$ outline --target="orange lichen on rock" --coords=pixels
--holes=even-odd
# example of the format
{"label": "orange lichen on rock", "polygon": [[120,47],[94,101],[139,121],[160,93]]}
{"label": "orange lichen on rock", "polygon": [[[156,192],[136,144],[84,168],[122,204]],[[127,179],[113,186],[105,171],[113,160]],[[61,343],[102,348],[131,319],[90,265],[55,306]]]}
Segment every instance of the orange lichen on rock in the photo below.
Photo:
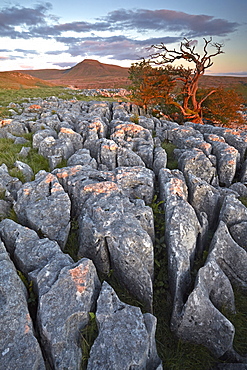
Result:
{"label": "orange lichen on rock", "polygon": [[76,175],[79,171],[80,173],[81,167],[80,165],[77,166],[75,166],[57,173],[56,176],[59,178],[63,178],[63,179],[68,177],[71,176]]}
{"label": "orange lichen on rock", "polygon": [[185,196],[183,188],[183,184],[182,180],[181,180],[177,178],[172,178],[170,182],[169,183],[169,191],[170,195],[173,195],[178,196],[182,198],[185,198]]}
{"label": "orange lichen on rock", "polygon": [[12,119],[6,119],[4,120],[0,120],[0,127],[3,127],[10,124],[12,121]]}
{"label": "orange lichen on rock", "polygon": [[110,194],[111,192],[119,190],[119,188],[117,184],[113,182],[107,181],[103,181],[105,182],[90,184],[85,186],[84,189],[85,192],[89,192],[101,194],[100,193]]}
{"label": "orange lichen on rock", "polygon": [[75,285],[77,293],[81,295],[86,289],[85,280],[85,278],[89,271],[89,266],[88,263],[85,267],[81,265],[78,266],[73,269],[69,270],[69,273]]}
{"label": "orange lichen on rock", "polygon": [[71,134],[75,134],[75,132],[71,129],[63,127],[62,127],[60,131],[62,133]]}
{"label": "orange lichen on rock", "polygon": [[26,316],[26,322],[24,330],[24,334],[28,334],[30,332],[32,324],[30,314],[29,316],[29,312]]}
{"label": "orange lichen on rock", "polygon": [[28,196],[30,193],[30,189],[28,188],[23,188],[23,191],[26,196]]}
{"label": "orange lichen on rock", "polygon": [[28,107],[30,108],[27,109],[32,110],[39,110],[43,108],[39,105],[34,104]]}
{"label": "orange lichen on rock", "polygon": [[225,142],[225,139],[222,137],[221,137],[214,135],[209,135],[208,138],[209,140],[217,142]]}
{"label": "orange lichen on rock", "polygon": [[63,189],[61,185],[57,182],[56,182],[52,184],[54,185],[53,186],[51,190],[51,193],[55,193],[56,192],[64,190]]}
{"label": "orange lichen on rock", "polygon": [[45,179],[45,183],[49,183],[53,181],[55,179],[54,175],[53,175],[49,173],[49,175],[48,173]]}
{"label": "orange lichen on rock", "polygon": [[102,148],[108,150],[112,151],[116,151],[118,148],[118,146],[116,145],[103,145]]}

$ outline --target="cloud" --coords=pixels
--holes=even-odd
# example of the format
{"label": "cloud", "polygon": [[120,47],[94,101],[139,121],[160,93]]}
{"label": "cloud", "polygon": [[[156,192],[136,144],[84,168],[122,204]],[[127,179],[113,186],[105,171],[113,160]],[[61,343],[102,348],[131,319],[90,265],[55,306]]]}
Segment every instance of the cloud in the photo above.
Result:
{"label": "cloud", "polygon": [[[181,35],[189,37],[212,36],[224,36],[236,30],[239,25],[238,23],[205,15],[192,15],[187,13],[164,9],[155,10],[141,9],[132,10],[124,9],[120,9],[113,11],[102,17],[95,20],[95,22],[77,21],[66,23],[59,23],[57,17],[47,13],[52,7],[51,3],[47,2],[45,3],[36,5],[32,8],[18,5],[4,8],[0,11],[0,36],[4,37],[19,38],[27,39],[33,37],[38,37],[49,38],[63,36],[63,32],[72,31],[78,33],[110,31],[113,32],[126,30],[131,31],[135,30],[141,34],[152,31],[171,32],[176,32]],[[16,28],[17,26],[21,27],[22,31]]]}
{"label": "cloud", "polygon": [[191,35],[203,36],[206,35],[210,36],[211,35],[223,36],[236,30],[239,24],[235,22],[231,22],[223,19],[219,19],[206,15],[193,15],[182,12],[164,9],[156,10],[139,9],[133,10],[120,9],[111,12],[106,16],[100,19],[110,24],[114,24],[115,29],[134,29],[142,32],[148,30],[174,32],[182,32]]}
{"label": "cloud", "polygon": [[55,66],[58,66],[62,68],[70,68],[74,66],[76,64],[73,62],[57,62],[52,64]]}
{"label": "cloud", "polygon": [[[46,3],[37,5],[32,8],[25,7],[17,5],[15,6],[2,8],[0,12],[0,34],[2,37],[21,38],[27,39],[33,36],[29,31],[33,27],[39,25],[43,25],[47,24],[48,19],[54,20],[57,19],[56,17],[47,15],[47,11],[52,8],[51,3]],[[23,31],[21,32],[16,30],[15,26],[23,26]]]}
{"label": "cloud", "polygon": [[135,59],[135,60],[139,59],[143,57],[147,57],[150,53],[150,45],[163,42],[172,43],[180,40],[180,37],[169,37],[153,38],[142,40],[137,40],[125,37],[126,36],[114,36],[110,37],[89,37],[82,39],[78,42],[74,43],[68,42],[70,41],[66,39],[68,48],[67,51],[70,55],[74,57],[76,56],[87,57],[91,55],[103,57],[107,57],[111,59],[124,60]]}
{"label": "cloud", "polygon": [[31,54],[38,55],[38,52],[35,50],[18,49],[13,50],[16,52],[22,53],[26,54],[24,55]]}

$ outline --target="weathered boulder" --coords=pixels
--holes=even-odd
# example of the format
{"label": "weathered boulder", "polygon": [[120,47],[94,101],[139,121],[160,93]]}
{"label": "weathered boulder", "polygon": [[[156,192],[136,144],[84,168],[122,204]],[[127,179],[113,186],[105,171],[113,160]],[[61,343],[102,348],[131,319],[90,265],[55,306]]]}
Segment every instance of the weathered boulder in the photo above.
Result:
{"label": "weathered boulder", "polygon": [[[152,236],[154,235],[153,228],[153,217],[148,221],[147,230],[152,229],[151,237],[142,227],[142,223],[138,220],[139,216],[138,212],[131,212],[136,205],[131,203],[118,186],[113,182],[102,182],[85,185],[84,192],[87,196],[83,205],[79,221],[80,243],[78,257],[84,256],[93,260],[94,263],[100,273],[107,274],[112,270],[119,282],[127,288],[132,294],[145,303],[148,309],[151,310],[152,304],[152,285],[154,262]],[[152,216],[152,213],[143,211],[146,216]],[[141,205],[139,202],[139,208],[145,208],[143,201]]]}
{"label": "weathered boulder", "polygon": [[98,165],[95,159],[90,156],[90,152],[89,150],[84,148],[85,149],[80,149],[78,150],[68,159],[67,164],[69,166],[82,165],[82,166],[86,165],[91,167],[95,169],[97,169]]}
{"label": "weathered boulder", "polygon": [[242,184],[243,182],[246,186],[247,182],[247,158],[242,165],[240,175],[240,180]]}
{"label": "weathered boulder", "polygon": [[187,179],[188,186],[189,190],[189,199],[190,203],[193,207],[198,215],[202,212],[206,213],[210,228],[216,228],[217,224],[218,217],[220,210],[220,192],[214,187],[207,182],[189,173]]}
{"label": "weathered boulder", "polygon": [[168,137],[169,140],[175,145],[179,148],[182,148],[184,140],[191,137],[197,138],[203,141],[203,136],[199,131],[187,126],[179,126],[169,130]]}
{"label": "weathered boulder", "polygon": [[17,274],[16,268],[10,259],[2,241],[0,239],[0,297],[1,319],[0,326],[1,330],[0,343],[0,367],[7,370],[18,369],[42,370],[46,368],[44,362],[39,344],[36,338],[32,322],[27,305],[27,293],[24,285]]}
{"label": "weathered boulder", "polygon": [[[211,144],[206,142],[202,138],[193,136],[188,136],[190,137],[184,138],[184,139],[179,141],[179,148],[184,149],[189,148],[197,148],[201,150],[206,156],[209,156],[211,154],[212,148]],[[178,147],[178,144],[177,145]]]}
{"label": "weathered boulder", "polygon": [[74,148],[74,152],[78,150],[83,148],[83,143],[82,136],[71,129],[65,127],[61,127],[60,131],[58,135],[58,139],[65,140],[65,141],[70,140],[72,143]]}
{"label": "weathered boulder", "polygon": [[131,150],[117,145],[115,141],[103,138],[98,141],[98,147],[97,160],[100,169],[112,170],[117,167],[124,166],[128,167],[131,166],[141,166],[145,167],[145,164],[140,157],[140,156],[135,153]]}
{"label": "weathered boulder", "polygon": [[240,182],[235,182],[237,183],[233,183],[230,187],[230,189],[236,192],[242,197],[246,197],[247,199],[247,188],[244,184]]}
{"label": "weathered boulder", "polygon": [[11,198],[9,199],[12,200],[16,199],[17,193],[17,192],[21,187],[22,186],[22,182],[17,178],[10,176],[8,170],[7,166],[4,164],[3,163],[0,167],[0,191],[1,193],[5,192],[5,197]]}
{"label": "weathered boulder", "polygon": [[152,167],[155,174],[158,175],[161,168],[165,168],[167,164],[167,154],[165,150],[160,146],[158,146],[154,148],[153,157],[153,163]]}
{"label": "weathered boulder", "polygon": [[241,222],[246,222],[247,220],[247,208],[237,199],[235,195],[231,194],[228,194],[224,199],[220,212],[219,216],[219,220],[224,222],[228,227],[230,227]]}
{"label": "weathered boulder", "polygon": [[22,147],[22,148],[19,153],[18,156],[20,157],[24,157],[25,159],[28,155],[31,149],[30,147]]}
{"label": "weathered boulder", "polygon": [[154,172],[144,167],[118,167],[111,172],[109,171],[100,171],[90,168],[91,167],[86,168],[80,165],[77,165],[72,167],[67,167],[60,169],[55,169],[52,173],[56,175],[59,181],[65,190],[70,196],[72,204],[72,215],[78,215],[84,203],[84,199],[87,194],[83,190],[85,185],[95,183],[107,181],[116,182],[122,189],[125,195],[132,199],[142,198],[146,204],[150,204],[152,201],[154,193]]}
{"label": "weathered boulder", "polygon": [[152,168],[153,158],[153,140],[150,131],[146,129],[139,125],[132,123],[128,123],[124,124],[121,124],[115,127],[113,132],[110,137],[113,140],[120,146],[124,147],[128,149],[132,150],[139,155],[144,162],[148,168]]}
{"label": "weathered boulder", "polygon": [[109,284],[104,281],[97,303],[96,319],[99,330],[99,334],[94,343],[91,349],[88,363],[87,370],[102,369],[116,369],[127,370],[131,368],[153,370],[157,369],[162,370],[161,361],[157,354],[155,342],[155,336],[156,320],[154,316],[148,313],[142,314],[140,308],[128,305],[120,301],[116,294]]}
{"label": "weathered boulder", "polygon": [[194,289],[188,298],[183,308],[179,324],[177,328],[177,334],[181,339],[191,341],[198,344],[202,344],[208,348],[216,357],[221,357],[228,351],[232,351],[233,341],[235,330],[233,324],[219,311],[224,308],[231,312],[235,310],[233,290],[227,277],[219,267],[215,261],[211,261],[206,263],[204,267],[200,268],[197,277]]}
{"label": "weathered boulder", "polygon": [[182,172],[178,170],[170,170],[166,168],[162,168],[159,172],[159,178],[158,176],[159,183],[160,197],[161,201],[164,201],[164,207],[168,199],[175,199],[175,200],[180,198],[186,201],[188,200],[188,190],[185,181],[185,179]]}
{"label": "weathered boulder", "polygon": [[220,184],[227,186],[230,186],[235,176],[238,164],[239,164],[240,156],[238,150],[233,147],[225,143],[218,142],[214,144],[213,148],[213,152],[216,156],[217,160],[217,171],[219,179]]}
{"label": "weathered boulder", "polygon": [[52,156],[60,156],[61,158],[68,159],[75,152],[73,144],[70,139],[56,139],[52,136],[46,136],[41,143],[40,142],[38,153],[46,158],[48,158]]}
{"label": "weathered boulder", "polygon": [[229,228],[231,235],[238,245],[239,245],[246,250],[247,250],[247,221],[244,221],[233,225]]}
{"label": "weathered boulder", "polygon": [[210,184],[215,185],[217,184],[217,176],[216,169],[213,165],[209,158],[199,149],[195,148],[190,150],[183,150],[175,149],[174,152],[178,159],[178,167],[183,173],[186,178],[188,177],[188,173],[190,173],[197,177],[201,178],[201,179],[206,181]]}
{"label": "weathered boulder", "polygon": [[57,139],[57,132],[54,130],[48,127],[47,128],[39,130],[36,131],[33,136],[32,142],[33,148],[39,149],[40,144],[46,137],[52,137],[55,139]]}
{"label": "weathered boulder", "polygon": [[151,204],[154,194],[154,184],[155,176],[152,170],[139,166],[132,167],[119,167],[114,170],[113,173],[115,176],[115,180],[112,181],[116,181],[118,185],[120,185],[123,190],[124,194],[130,198],[136,199],[139,198],[144,200],[146,204]]}
{"label": "weathered boulder", "polygon": [[1,130],[1,137],[7,137],[7,134],[10,133],[13,135],[20,136],[24,135],[24,134],[28,133],[28,130],[25,124],[17,120],[14,120],[9,122],[5,125],[0,128]]}
{"label": "weathered boulder", "polygon": [[23,162],[19,161],[15,161],[14,166],[22,173],[24,177],[26,182],[28,182],[32,180],[34,176],[34,174],[32,168],[27,164]]}
{"label": "weathered boulder", "polygon": [[0,200],[0,221],[5,218],[8,217],[11,207],[11,203],[6,201],[7,200],[1,199]]}
{"label": "weathered boulder", "polygon": [[247,287],[247,271],[246,267],[247,259],[247,251],[238,245],[232,238],[226,225],[223,221],[220,221],[219,225],[217,229],[211,242],[209,254],[207,260],[209,262],[213,260],[217,262],[217,263],[225,274],[226,274],[230,281],[232,281],[236,284],[246,289]]}
{"label": "weathered boulder", "polygon": [[184,299],[189,290],[191,281],[190,270],[193,265],[194,259],[196,253],[198,236],[201,234],[201,226],[193,208],[188,202],[181,198],[172,200],[172,198],[166,202],[165,209],[165,225],[166,223],[165,237],[168,255],[168,268],[170,288],[173,296],[173,309],[171,321],[171,327],[175,329],[179,324],[179,318],[183,309]]}
{"label": "weathered boulder", "polygon": [[44,347],[49,360],[54,369],[66,369],[71,370],[80,369],[82,356],[82,350],[80,344],[80,331],[88,324],[88,313],[95,309],[95,305],[100,287],[100,284],[93,262],[85,258],[74,264],[64,267],[58,275],[57,279],[48,291],[40,297],[38,306],[37,321],[41,337],[41,341]]}
{"label": "weathered boulder", "polygon": [[34,181],[25,183],[18,192],[17,196],[17,200],[14,205],[14,209],[20,223],[29,227],[41,233],[52,240],[56,240],[63,249],[65,247],[70,228],[70,211],[71,205],[69,197],[65,192],[55,176],[44,171],[40,171],[36,176]]}
{"label": "weathered boulder", "polygon": [[175,330],[179,324],[179,320],[183,307],[184,301],[184,297],[188,292],[191,283],[190,272],[198,245],[198,241],[199,237],[202,232],[202,228],[197,217],[194,209],[187,201],[188,194],[186,185],[182,174],[178,171],[171,171],[167,169],[161,169],[159,175],[159,180],[161,192],[159,197],[164,201],[165,221],[166,228],[165,235],[168,257],[168,265],[169,281],[173,299],[173,309],[171,321],[171,327]]}

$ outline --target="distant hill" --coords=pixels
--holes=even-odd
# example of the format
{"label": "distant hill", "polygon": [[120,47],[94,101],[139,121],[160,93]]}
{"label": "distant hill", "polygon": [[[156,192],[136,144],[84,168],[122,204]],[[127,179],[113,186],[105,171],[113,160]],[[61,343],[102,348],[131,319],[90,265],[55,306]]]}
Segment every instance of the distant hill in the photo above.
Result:
{"label": "distant hill", "polygon": [[20,89],[21,88],[35,88],[40,87],[55,86],[48,81],[44,81],[40,79],[27,74],[15,71],[11,71],[7,72],[0,72],[0,88]]}
{"label": "distant hill", "polygon": [[22,70],[21,72],[46,81],[54,83],[58,85],[64,85],[76,87],[81,88],[104,88],[125,87],[129,84],[128,75],[128,68],[126,68],[114,65],[101,63],[99,61],[90,59],[86,59],[71,68],[63,70],[55,69],[27,70]]}

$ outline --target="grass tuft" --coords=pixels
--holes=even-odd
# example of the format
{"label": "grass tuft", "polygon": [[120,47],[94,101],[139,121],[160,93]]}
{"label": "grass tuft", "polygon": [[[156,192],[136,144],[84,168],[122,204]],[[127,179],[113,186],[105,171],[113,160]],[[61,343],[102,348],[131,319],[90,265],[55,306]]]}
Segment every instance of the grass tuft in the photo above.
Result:
{"label": "grass tuft", "polygon": [[167,154],[167,168],[171,169],[169,170],[177,169],[178,167],[178,163],[174,156],[174,149],[176,149],[176,146],[170,142],[168,141],[164,141],[161,146],[162,146],[163,150],[164,148]]}

